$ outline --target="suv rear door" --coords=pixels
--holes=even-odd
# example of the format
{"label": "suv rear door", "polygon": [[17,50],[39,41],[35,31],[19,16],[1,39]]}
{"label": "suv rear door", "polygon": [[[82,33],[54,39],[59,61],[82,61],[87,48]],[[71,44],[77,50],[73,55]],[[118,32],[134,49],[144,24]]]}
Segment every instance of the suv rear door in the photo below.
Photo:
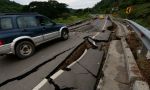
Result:
{"label": "suv rear door", "polygon": [[17,17],[17,20],[18,28],[22,30],[22,34],[21,32],[22,36],[28,36],[33,37],[34,42],[37,44],[38,44],[42,43],[44,39],[43,37],[44,31],[43,33],[42,28],[39,24],[36,18],[36,16],[21,16]]}

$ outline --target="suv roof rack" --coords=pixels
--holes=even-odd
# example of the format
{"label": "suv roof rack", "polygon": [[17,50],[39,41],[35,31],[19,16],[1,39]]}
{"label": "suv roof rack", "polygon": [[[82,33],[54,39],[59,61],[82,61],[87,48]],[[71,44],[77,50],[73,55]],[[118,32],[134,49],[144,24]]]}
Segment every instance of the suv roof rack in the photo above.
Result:
{"label": "suv roof rack", "polygon": [[30,15],[28,14],[32,15],[40,14],[35,12],[33,12],[35,13],[0,13],[0,15]]}

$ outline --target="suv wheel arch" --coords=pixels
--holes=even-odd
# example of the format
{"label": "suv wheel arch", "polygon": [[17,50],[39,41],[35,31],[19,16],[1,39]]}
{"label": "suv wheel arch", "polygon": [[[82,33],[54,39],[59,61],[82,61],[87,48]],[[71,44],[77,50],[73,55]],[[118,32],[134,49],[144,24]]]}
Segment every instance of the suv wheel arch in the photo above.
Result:
{"label": "suv wheel arch", "polygon": [[64,27],[61,27],[59,31],[60,32],[60,36],[63,30],[67,30],[69,34],[69,31],[67,27],[66,26],[62,26]]}
{"label": "suv wheel arch", "polygon": [[27,36],[22,36],[24,37],[19,37],[13,40],[13,42],[11,44],[11,51],[14,55],[15,53],[15,48],[17,44],[18,43],[22,41],[31,41],[29,42],[33,43],[34,47],[35,45],[35,44],[33,40],[32,41],[31,37]]}
{"label": "suv wheel arch", "polygon": [[69,30],[66,28],[64,28],[61,32],[61,39],[63,40],[67,40],[69,37]]}

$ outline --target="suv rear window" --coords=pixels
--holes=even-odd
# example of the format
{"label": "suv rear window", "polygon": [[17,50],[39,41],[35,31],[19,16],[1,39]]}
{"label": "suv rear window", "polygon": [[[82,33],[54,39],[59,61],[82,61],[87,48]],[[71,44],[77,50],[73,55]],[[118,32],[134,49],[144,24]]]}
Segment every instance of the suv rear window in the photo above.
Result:
{"label": "suv rear window", "polygon": [[36,17],[28,16],[20,16],[22,17],[18,17],[17,20],[17,21],[19,28],[29,28],[38,26],[37,21],[35,18]]}
{"label": "suv rear window", "polygon": [[12,19],[10,18],[1,18],[0,21],[0,29],[4,30],[7,29],[12,29],[13,27],[12,23]]}

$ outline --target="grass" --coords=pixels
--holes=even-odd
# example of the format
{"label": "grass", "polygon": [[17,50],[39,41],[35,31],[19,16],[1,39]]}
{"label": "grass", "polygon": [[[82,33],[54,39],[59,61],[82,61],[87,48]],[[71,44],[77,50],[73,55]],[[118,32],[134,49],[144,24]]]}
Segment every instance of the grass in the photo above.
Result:
{"label": "grass", "polygon": [[70,24],[72,24],[78,21],[84,20],[89,18],[89,15],[84,15],[78,16],[72,15],[74,16],[70,16],[66,18],[60,18],[53,20],[57,23]]}
{"label": "grass", "polygon": [[147,28],[148,29],[150,29],[150,24],[149,24],[143,19],[138,19],[134,20],[134,21],[143,26]]}
{"label": "grass", "polygon": [[133,11],[134,9],[133,14],[135,20],[134,21],[138,23],[147,28],[150,28],[150,3],[147,3],[143,4],[135,5]]}
{"label": "grass", "polygon": [[125,12],[126,9],[124,8],[125,9],[120,9],[118,13],[122,18],[127,18],[132,20],[147,28],[150,29],[150,3],[146,3],[142,4],[139,4],[133,5],[133,8],[131,14],[127,15]]}

